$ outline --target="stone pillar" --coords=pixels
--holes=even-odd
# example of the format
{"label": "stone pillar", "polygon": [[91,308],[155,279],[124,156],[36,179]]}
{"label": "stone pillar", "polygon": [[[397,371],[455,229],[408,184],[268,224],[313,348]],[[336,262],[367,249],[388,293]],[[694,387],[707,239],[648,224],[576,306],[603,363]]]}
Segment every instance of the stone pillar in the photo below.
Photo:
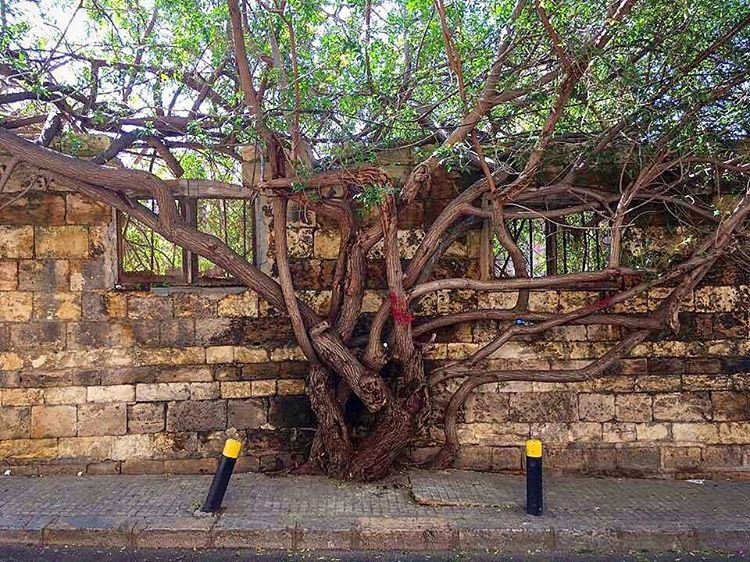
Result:
{"label": "stone pillar", "polygon": [[[271,274],[273,267],[273,256],[269,255],[269,249],[272,236],[272,220],[271,199],[260,192],[254,200],[254,238],[255,242],[254,251],[254,257],[255,265],[266,274]],[[243,183],[249,186],[255,186],[263,180],[270,178],[270,170],[265,164],[263,154],[253,146],[242,147],[240,153],[243,159],[242,168],[242,177]]]}

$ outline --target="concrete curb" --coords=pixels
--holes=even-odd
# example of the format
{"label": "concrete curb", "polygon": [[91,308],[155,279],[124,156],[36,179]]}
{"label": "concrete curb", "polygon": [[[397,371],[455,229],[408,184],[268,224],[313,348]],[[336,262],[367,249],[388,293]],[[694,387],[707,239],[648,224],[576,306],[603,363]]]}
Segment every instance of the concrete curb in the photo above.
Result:
{"label": "concrete curb", "polygon": [[21,517],[0,519],[0,544],[29,545],[60,545],[98,547],[163,548],[240,548],[274,550],[390,550],[409,551],[488,550],[511,554],[532,552],[545,553],[569,553],[585,551],[625,553],[635,551],[658,553],[681,551],[704,551],[732,553],[750,550],[750,525],[729,524],[720,528],[691,528],[680,524],[643,527],[602,527],[576,528],[564,525],[560,520],[542,519],[519,526],[503,526],[500,514],[496,526],[465,524],[438,518],[413,518],[372,517],[341,520],[311,520],[308,527],[276,520],[261,520],[220,515],[208,518],[176,517],[171,518],[87,517]]}

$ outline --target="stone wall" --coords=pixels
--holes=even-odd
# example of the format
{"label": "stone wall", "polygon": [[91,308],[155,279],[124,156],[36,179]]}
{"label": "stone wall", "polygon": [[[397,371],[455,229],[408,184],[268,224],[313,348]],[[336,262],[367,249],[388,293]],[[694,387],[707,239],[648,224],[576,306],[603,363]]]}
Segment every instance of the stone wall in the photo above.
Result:
{"label": "stone wall", "polygon": [[[66,182],[20,166],[14,174],[1,201],[18,198],[0,212],[0,469],[18,473],[211,473],[226,436],[238,436],[246,442],[237,470],[274,470],[304,459],[315,422],[304,395],[306,367],[287,322],[251,291],[239,289],[170,288],[143,292],[116,289],[113,212],[76,194]],[[463,448],[456,466],[486,470],[521,471],[523,442],[537,436],[546,443],[546,461],[553,470],[601,474],[691,477],[720,476],[739,478],[750,475],[750,338],[748,334],[748,279],[727,264],[687,301],[680,335],[658,334],[617,365],[606,379],[578,384],[503,383],[484,386],[469,401],[458,426]],[[600,355],[621,337],[617,329],[599,326],[558,328],[545,336],[507,345],[492,358],[497,367],[570,368]],[[303,296],[319,310],[325,309],[339,239],[328,225],[297,226],[291,236],[293,264]],[[430,195],[410,208],[403,222],[404,258],[409,259],[424,230],[458,189],[452,178],[437,180]],[[493,324],[458,325],[440,335],[428,358],[433,365],[468,354],[492,335]],[[500,308],[513,304],[512,294],[445,291],[421,302],[420,315],[459,310],[471,303]],[[439,267],[440,275],[478,274],[478,242],[473,237],[454,245]],[[531,293],[531,310],[558,312],[602,296],[597,292],[546,292]],[[385,294],[380,256],[374,251],[364,310],[375,312]],[[441,438],[438,415],[412,452],[417,459],[434,451]],[[663,293],[656,291],[621,308],[646,312]]]}

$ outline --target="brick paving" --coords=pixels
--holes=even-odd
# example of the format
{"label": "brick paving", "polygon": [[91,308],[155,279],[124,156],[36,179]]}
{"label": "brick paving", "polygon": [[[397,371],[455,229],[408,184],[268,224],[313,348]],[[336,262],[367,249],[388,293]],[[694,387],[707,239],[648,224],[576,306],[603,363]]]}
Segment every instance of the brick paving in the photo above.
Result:
{"label": "brick paving", "polygon": [[750,551],[750,483],[715,481],[702,482],[577,478],[548,478],[545,486],[546,514],[538,519],[524,514],[524,481],[522,477],[459,471],[413,471],[385,484],[340,483],[321,477],[272,477],[256,474],[238,474],[233,478],[220,516],[196,516],[210,483],[210,476],[60,476],[41,478],[0,476],[0,543],[99,546],[152,547],[415,550],[488,549],[506,552],[569,552],[587,550],[614,552],[645,550],[654,552],[706,550],[732,552]]}

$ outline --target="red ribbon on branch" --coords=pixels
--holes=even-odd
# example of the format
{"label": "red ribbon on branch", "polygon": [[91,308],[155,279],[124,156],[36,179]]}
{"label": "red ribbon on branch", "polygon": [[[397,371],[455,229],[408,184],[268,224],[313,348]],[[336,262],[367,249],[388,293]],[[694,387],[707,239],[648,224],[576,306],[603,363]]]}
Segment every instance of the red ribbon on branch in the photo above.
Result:
{"label": "red ribbon on branch", "polygon": [[392,316],[393,316],[395,322],[399,324],[411,324],[413,320],[413,316],[408,310],[408,306],[405,298],[401,298],[393,292],[389,292],[389,298],[391,305]]}

